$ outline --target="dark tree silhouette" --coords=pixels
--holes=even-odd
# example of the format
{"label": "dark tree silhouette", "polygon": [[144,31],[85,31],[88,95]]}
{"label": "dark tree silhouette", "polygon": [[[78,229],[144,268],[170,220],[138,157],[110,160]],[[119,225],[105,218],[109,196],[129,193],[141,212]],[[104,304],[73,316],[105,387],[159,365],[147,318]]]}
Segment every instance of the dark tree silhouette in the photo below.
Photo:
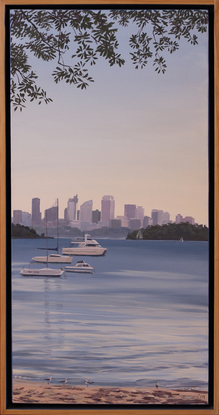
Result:
{"label": "dark tree silhouette", "polygon": [[136,69],[145,67],[149,59],[151,59],[157,73],[166,73],[166,62],[163,55],[164,50],[172,53],[179,48],[179,41],[182,36],[194,46],[198,43],[197,34],[206,32],[208,23],[208,12],[204,10],[179,9],[163,10],[146,9],[136,10],[112,10],[64,9],[44,10],[12,9],[10,13],[11,57],[11,99],[14,109],[25,107],[27,97],[30,101],[37,100],[39,104],[43,101],[47,103],[53,100],[46,96],[46,91],[36,84],[37,74],[28,62],[28,55],[32,54],[36,57],[46,62],[55,61],[54,69],[52,73],[55,82],[57,83],[62,80],[84,90],[93,80],[88,71],[89,65],[95,65],[99,57],[106,59],[110,66],[116,65],[120,67],[126,63],[118,51],[119,43],[116,36],[119,26],[125,27],[131,24],[136,26],[136,33],[131,35],[129,42],[131,59]]}

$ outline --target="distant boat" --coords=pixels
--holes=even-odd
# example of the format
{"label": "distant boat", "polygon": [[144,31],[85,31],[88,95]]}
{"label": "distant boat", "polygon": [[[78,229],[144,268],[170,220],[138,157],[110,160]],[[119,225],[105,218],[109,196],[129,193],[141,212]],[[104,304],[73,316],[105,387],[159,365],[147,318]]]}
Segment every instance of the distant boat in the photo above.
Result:
{"label": "distant boat", "polygon": [[182,236],[180,239],[180,242],[184,242],[184,240]]}
{"label": "distant boat", "polygon": [[77,262],[75,265],[71,266],[67,266],[65,267],[65,271],[69,272],[80,273],[93,273],[94,269],[93,267],[92,267],[87,263],[82,260],[78,261]]}
{"label": "distant boat", "polygon": [[107,248],[103,248],[97,241],[92,239],[87,233],[83,239],[79,237],[73,240],[72,241],[70,247],[66,247],[62,249],[62,253],[64,254],[84,256],[103,256],[107,252]]}
{"label": "distant boat", "polygon": [[136,235],[136,239],[143,239],[142,229],[139,229],[139,230]]}
{"label": "distant boat", "polygon": [[[48,259],[46,262],[46,268],[32,268],[30,267],[31,263],[30,262],[29,268],[23,268],[20,272],[21,275],[24,276],[45,277],[62,277],[60,276],[64,273],[64,269],[56,269],[48,268]],[[47,210],[46,212],[46,231],[47,251],[47,259],[48,257],[48,248],[47,229]]]}
{"label": "distant boat", "polygon": [[[56,250],[58,252],[56,254],[52,254],[45,256],[36,256],[32,258],[32,261],[40,263],[71,263],[72,259],[73,258],[69,255],[60,255],[59,252],[59,211],[58,198],[57,201],[57,248],[52,249],[52,250]],[[43,248],[38,248],[41,249],[45,249]]]}

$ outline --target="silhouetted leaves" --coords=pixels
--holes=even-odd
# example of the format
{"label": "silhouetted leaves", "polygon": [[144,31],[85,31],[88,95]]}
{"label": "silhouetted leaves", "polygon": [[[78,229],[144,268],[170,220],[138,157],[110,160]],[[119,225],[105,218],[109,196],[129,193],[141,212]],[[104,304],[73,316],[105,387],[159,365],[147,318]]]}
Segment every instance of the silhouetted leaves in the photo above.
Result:
{"label": "silhouetted leaves", "polygon": [[119,45],[117,38],[118,26],[126,27],[130,24],[137,28],[137,32],[131,35],[129,42],[131,59],[136,69],[145,67],[151,58],[157,73],[165,73],[167,66],[163,54],[166,50],[171,54],[179,48],[178,42],[182,36],[193,45],[197,44],[197,33],[203,33],[207,31],[208,19],[208,12],[201,10],[182,9],[160,10],[145,9],[141,10],[77,10],[71,9],[67,10],[53,9],[55,10],[15,9],[10,12],[11,44],[11,101],[15,109],[25,107],[26,100],[49,103],[52,99],[47,97],[45,91],[36,85],[37,74],[28,62],[28,55],[32,54],[37,58],[46,62],[55,61],[55,68],[52,73],[55,83],[62,81],[73,84],[82,89],[86,89],[90,83],[94,81],[92,77],[88,75],[88,67],[95,65],[99,57],[103,57],[112,66],[117,64],[120,68],[126,62],[118,51]]}

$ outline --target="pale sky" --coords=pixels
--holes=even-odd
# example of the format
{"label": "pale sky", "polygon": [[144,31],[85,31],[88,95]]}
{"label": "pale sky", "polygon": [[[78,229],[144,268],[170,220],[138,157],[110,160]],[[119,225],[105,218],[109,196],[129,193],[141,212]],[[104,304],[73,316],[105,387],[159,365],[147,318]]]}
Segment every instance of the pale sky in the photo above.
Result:
{"label": "pale sky", "polygon": [[11,163],[12,175],[12,210],[16,209],[31,212],[31,201],[33,197],[39,197],[41,201],[41,212],[53,205],[57,197],[59,200],[61,219],[68,199],[77,194],[79,199],[78,207],[87,200],[93,199],[93,209],[101,209],[101,200],[104,195],[114,195],[116,215],[124,215],[124,204],[134,204],[145,207],[145,215],[150,216],[152,209],[161,209],[169,212],[171,221],[179,213],[185,216],[193,216],[198,223],[208,224],[208,34],[199,35],[199,45],[193,46],[182,39],[179,50],[170,55],[165,55],[167,62],[167,70],[165,74],[156,74],[151,60],[143,70],[136,70],[131,62],[129,54],[128,36],[132,31],[119,29],[125,33],[120,39],[120,51],[126,59],[126,64],[122,68],[111,67],[101,57],[90,72],[95,81],[85,91],[64,83],[54,84],[51,74],[51,68],[55,68],[55,63],[42,63],[34,59],[39,77],[38,83],[54,101],[48,105],[31,103],[22,111],[12,112],[11,147],[12,159]]}

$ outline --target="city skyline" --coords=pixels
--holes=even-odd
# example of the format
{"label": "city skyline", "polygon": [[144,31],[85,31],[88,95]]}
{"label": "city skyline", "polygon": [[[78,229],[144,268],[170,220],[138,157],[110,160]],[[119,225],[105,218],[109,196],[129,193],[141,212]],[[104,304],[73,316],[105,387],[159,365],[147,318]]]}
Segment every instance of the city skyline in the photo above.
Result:
{"label": "city skyline", "polygon": [[165,55],[167,62],[167,70],[164,75],[156,73],[150,62],[143,70],[136,70],[131,62],[129,54],[128,37],[135,29],[131,28],[120,28],[118,34],[120,49],[127,63],[123,68],[111,67],[102,59],[90,71],[95,81],[85,92],[64,83],[54,84],[51,75],[52,62],[41,62],[32,56],[31,61],[37,69],[39,85],[46,86],[47,94],[54,100],[50,105],[32,103],[27,105],[23,112],[11,112],[11,166],[12,188],[12,210],[31,211],[30,193],[34,192],[42,201],[42,212],[48,206],[52,205],[58,194],[60,201],[60,212],[64,211],[69,195],[78,193],[81,201],[93,200],[93,210],[100,209],[99,201],[104,194],[114,195],[116,201],[115,216],[122,214],[124,202],[145,207],[145,214],[149,215],[153,207],[169,212],[171,217],[179,213],[186,217],[192,213],[198,223],[208,225],[208,33],[197,36],[199,45],[193,46],[181,38],[179,50],[170,55]]}
{"label": "city skyline", "polygon": [[[167,223],[178,223],[187,221],[192,224],[198,224],[193,216],[184,216],[180,213],[177,213],[174,218],[170,218],[170,213],[159,209],[152,209],[150,216],[146,215],[144,207],[131,204],[124,204],[123,215],[115,215],[115,198],[111,195],[104,195],[101,200],[101,209],[93,210],[93,201],[91,200],[83,202],[80,206],[80,209],[77,209],[78,200],[78,194],[66,201],[67,206],[64,210],[63,218],[60,214],[59,207],[59,199],[51,206],[46,208],[43,215],[41,211],[39,198],[32,198],[32,213],[20,210],[13,210],[13,214],[12,221],[14,224],[19,223],[28,226],[45,226],[45,221],[46,213],[47,211],[47,221],[56,225],[57,221],[57,217],[72,227],[78,227],[85,230],[88,225],[96,223],[100,226],[111,226],[111,221],[120,221],[120,226],[130,227],[131,221],[135,220],[135,223],[139,222],[139,228],[157,224],[161,225]],[[72,211],[74,212],[72,217]]]}

